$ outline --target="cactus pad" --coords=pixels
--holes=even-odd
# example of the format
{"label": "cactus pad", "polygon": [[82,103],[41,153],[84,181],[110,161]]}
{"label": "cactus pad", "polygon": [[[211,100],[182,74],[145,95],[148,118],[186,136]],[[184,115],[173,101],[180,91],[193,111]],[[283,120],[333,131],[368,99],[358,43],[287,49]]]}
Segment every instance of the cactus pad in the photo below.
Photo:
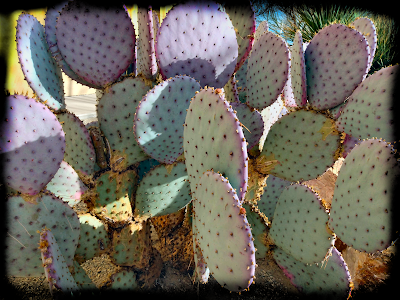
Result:
{"label": "cactus pad", "polygon": [[262,152],[259,158],[260,168],[261,172],[274,175],[287,180],[293,181],[314,179],[323,174],[328,167],[332,166],[338,157],[340,142],[340,136],[334,121],[324,115],[312,110],[298,110],[283,116],[272,126],[265,141]]}
{"label": "cactus pad", "polygon": [[90,200],[94,206],[93,211],[98,217],[108,222],[121,225],[126,223],[131,219],[132,215],[131,199],[135,182],[135,175],[134,171],[129,170],[124,172],[117,172],[109,171],[102,174],[96,181],[95,196]]}
{"label": "cactus pad", "polygon": [[368,42],[368,44],[370,51],[370,57],[368,66],[368,70],[369,70],[372,64],[374,56],[376,51],[377,45],[377,35],[375,26],[373,22],[369,19],[364,17],[365,18],[358,18],[349,25],[354,27],[357,31],[361,32]]}
{"label": "cactus pad", "polygon": [[160,216],[176,212],[185,206],[189,202],[191,201],[190,190],[190,186],[186,169],[186,165],[182,162],[178,162],[173,165],[172,169],[163,165],[159,165],[145,175],[141,181],[136,193],[134,217],[149,218],[149,217]]}
{"label": "cactus pad", "polygon": [[46,227],[50,229],[55,237],[68,266],[72,265],[73,258],[79,237],[79,220],[76,214],[70,206],[49,192],[29,200],[22,196],[15,196],[11,197],[6,200],[7,215],[5,233],[5,258],[6,274],[9,276],[19,276],[30,277],[43,276],[44,272],[38,247],[39,237],[38,231]]}
{"label": "cactus pad", "polygon": [[90,290],[95,290],[96,286],[89,277],[86,272],[77,261],[74,260],[73,263],[74,270],[72,274],[74,280],[79,288],[85,290],[83,289]]}
{"label": "cactus pad", "polygon": [[196,187],[196,193],[193,202],[194,215],[196,227],[194,233],[201,249],[205,260],[214,278],[224,287],[232,291],[238,292],[247,289],[252,283],[255,270],[255,249],[250,226],[247,220],[245,210],[242,206],[236,193],[227,179],[218,173],[206,171],[200,179]]}
{"label": "cactus pad", "polygon": [[10,95],[5,100],[5,114],[3,119],[0,124],[0,152],[3,156],[3,167],[5,182],[8,186],[25,194],[33,195],[39,193],[40,190],[49,183],[58,170],[64,157],[65,141],[65,135],[60,124],[54,114],[43,104],[32,99],[18,95]]}
{"label": "cactus pad", "polygon": [[264,188],[264,192],[261,196],[259,201],[257,203],[258,208],[268,219],[271,223],[273,220],[273,216],[275,211],[276,205],[281,194],[285,188],[291,184],[291,182],[272,175],[269,175],[266,181],[266,187]]}
{"label": "cactus pad", "polygon": [[47,228],[43,228],[40,234],[40,238],[39,247],[46,277],[50,287],[50,292],[54,286],[60,289],[64,292],[73,292],[78,290],[78,287],[74,279],[69,270],[62,253],[61,252],[54,236],[51,231]]}
{"label": "cactus pad", "polygon": [[93,174],[96,161],[96,156],[90,135],[83,122],[75,115],[69,112],[65,112],[57,115],[57,118],[62,126],[65,133],[66,147],[64,156],[64,160],[69,164],[82,176],[89,176]]}
{"label": "cactus pad", "polygon": [[134,58],[135,54],[135,31],[129,16],[122,6],[118,6],[101,7],[97,4],[93,5],[86,2],[74,1],[70,1],[62,10],[57,20],[56,36],[58,41],[57,45],[65,61],[78,76],[100,89],[110,84],[120,77],[126,70]]}
{"label": "cactus pad", "polygon": [[269,30],[269,25],[267,21],[265,20],[261,22],[258,26],[254,35],[255,35],[255,39],[257,39],[263,34]]}
{"label": "cactus pad", "polygon": [[65,74],[74,80],[84,85],[91,87],[95,87],[95,86],[79,77],[70,67],[64,60],[60,52],[57,44],[56,31],[57,18],[58,18],[63,7],[67,5],[69,1],[64,1],[58,4],[48,8],[46,12],[45,23],[45,28],[46,40],[52,55]]}
{"label": "cactus pad", "polygon": [[105,253],[109,245],[109,240],[105,226],[102,222],[92,215],[88,213],[79,216],[80,226],[80,235],[78,244],[75,255],[75,259],[81,263]]}
{"label": "cactus pad", "polygon": [[140,223],[132,222],[132,221],[125,227],[117,231],[113,231],[110,255],[111,260],[116,264],[122,266],[133,266],[137,268],[142,268],[148,265],[152,249],[150,235],[150,225],[149,220]]}
{"label": "cactus pad", "polygon": [[246,202],[242,205],[246,212],[246,216],[248,221],[251,226],[251,230],[254,241],[254,245],[256,249],[255,258],[257,259],[261,258],[265,258],[268,251],[269,251],[269,247],[266,243],[266,240],[268,232],[268,227],[265,218],[258,208]]}
{"label": "cactus pad", "polygon": [[187,76],[177,76],[164,81],[156,86],[147,93],[140,102],[137,108],[134,120],[134,132],[139,144],[148,155],[163,163],[170,164],[174,162],[183,152],[183,124],[185,123],[186,111],[189,107],[191,98],[194,96],[196,91],[200,90],[200,84],[192,78]]}
{"label": "cactus pad", "polygon": [[136,272],[133,270],[119,270],[111,276],[111,280],[112,282],[109,288],[116,291],[134,291],[138,289],[139,287],[136,277]]}
{"label": "cactus pad", "polygon": [[394,229],[391,224],[394,213],[391,203],[393,196],[393,188],[397,183],[400,173],[399,165],[393,153],[392,146],[384,141],[372,139],[363,141],[354,147],[347,156],[341,168],[336,182],[329,221],[329,226],[343,242],[359,251],[373,252],[387,248],[394,237]]}
{"label": "cactus pad", "polygon": [[30,14],[22,13],[17,20],[17,30],[16,37],[19,62],[25,78],[29,85],[39,98],[51,108],[57,110],[65,108],[64,90],[61,70],[52,56],[46,41],[44,28],[36,18]]}
{"label": "cactus pad", "polygon": [[343,131],[358,139],[367,139],[375,137],[384,139],[388,142],[392,142],[395,140],[394,129],[394,121],[395,117],[393,110],[396,97],[396,91],[395,89],[397,81],[396,77],[399,73],[399,65],[388,67],[376,72],[363,81],[350,96],[340,116],[337,120],[338,129]]}
{"label": "cactus pad", "polygon": [[310,105],[315,108],[321,110],[325,110],[336,106],[343,102],[363,80],[367,74],[368,70],[368,64],[370,55],[367,41],[361,33],[356,30],[341,24],[333,24],[324,28],[317,33],[310,42],[305,52],[305,59],[307,83],[307,94]]}
{"label": "cactus pad", "polygon": [[259,141],[263,133],[264,123],[261,115],[259,111],[250,109],[246,104],[237,102],[235,103],[231,103],[232,108],[236,113],[238,119],[243,125],[242,129],[247,142],[247,149],[249,150],[255,146]]}
{"label": "cactus pad", "polygon": [[238,54],[238,44],[236,40],[236,35],[232,23],[226,13],[220,10],[217,3],[211,1],[199,2],[190,2],[173,7],[167,14],[158,30],[156,46],[156,54],[161,73],[164,79],[181,74],[185,74],[194,78],[199,81],[202,87],[208,86],[212,86],[216,88],[222,88],[227,82],[233,73],[237,62]]}
{"label": "cactus pad", "polygon": [[350,296],[351,288],[352,285],[350,273],[344,260],[339,251],[334,247],[331,255],[323,265],[312,264],[311,266],[298,261],[277,247],[274,251],[273,256],[279,266],[297,289],[301,291],[310,298],[310,296],[317,297],[314,299],[330,299],[334,300],[339,299],[345,299]]}
{"label": "cactus pad", "polygon": [[138,52],[137,73],[141,73],[145,77],[149,79],[153,79],[157,72],[157,67],[155,53],[155,42],[153,24],[153,13],[150,6],[150,8],[139,7],[137,15],[139,28],[138,29],[139,33],[138,46]]}
{"label": "cactus pad", "polygon": [[299,184],[294,184],[285,188],[280,196],[274,212],[274,218],[269,235],[276,245],[292,256],[296,259],[304,263],[316,263],[324,260],[334,243],[335,238],[327,230],[328,215],[321,203],[321,198],[307,186]]}
{"label": "cactus pad", "polygon": [[291,82],[294,99],[297,105],[297,106],[301,107],[305,105],[307,101],[306,73],[305,72],[305,63],[303,47],[303,42],[301,32],[297,31],[294,38],[293,45],[291,51]]}
{"label": "cactus pad", "polygon": [[78,175],[74,169],[66,162],[62,161],[59,169],[56,173],[51,181],[47,184],[46,189],[50,191],[62,199],[66,202],[72,207],[80,201],[81,195],[85,193],[88,189],[86,185],[81,181]]}
{"label": "cactus pad", "polygon": [[148,158],[136,141],[134,136],[132,127],[134,120],[134,114],[139,102],[150,89],[140,77],[135,78],[131,77],[127,77],[108,88],[100,99],[97,108],[97,112],[100,128],[109,142],[111,150],[111,167],[122,170],[135,163]]}
{"label": "cactus pad", "polygon": [[231,184],[238,194],[241,202],[247,189],[248,166],[247,159],[247,150],[246,141],[241,127],[236,115],[225,100],[212,89],[207,89],[203,89],[193,97],[186,118],[184,128],[184,152],[189,179],[192,193],[195,192],[195,188],[196,184],[203,173],[208,170],[213,169],[220,172],[229,178]]}
{"label": "cactus pad", "polygon": [[261,110],[275,102],[282,91],[288,79],[289,71],[289,49],[284,39],[271,32],[265,32],[254,44],[248,61],[247,72],[247,104],[252,107]]}
{"label": "cactus pad", "polygon": [[255,14],[251,5],[250,1],[243,1],[246,3],[240,3],[240,6],[237,2],[232,5],[225,5],[225,11],[229,16],[235,29],[238,46],[238,54],[237,63],[234,72],[235,72],[242,66],[244,62],[247,58],[253,45],[254,41],[254,34],[256,30],[256,23]]}

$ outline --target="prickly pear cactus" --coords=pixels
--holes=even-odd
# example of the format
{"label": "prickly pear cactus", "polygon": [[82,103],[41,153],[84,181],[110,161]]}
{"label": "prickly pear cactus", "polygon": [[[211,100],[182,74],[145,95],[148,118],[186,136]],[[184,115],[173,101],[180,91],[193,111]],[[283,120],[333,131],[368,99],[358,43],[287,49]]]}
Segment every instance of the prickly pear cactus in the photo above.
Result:
{"label": "prickly pear cactus", "polygon": [[[22,12],[17,23],[17,51],[23,74],[36,95],[37,100],[18,95],[8,95],[5,102],[6,114],[0,125],[0,150],[8,195],[5,201],[7,209],[5,251],[6,273],[11,276],[48,276],[51,285],[68,292],[95,287],[81,265],[106,253],[116,270],[99,286],[106,290],[139,290],[152,287],[166,263],[182,272],[193,271],[199,282],[206,283],[211,276],[229,291],[247,291],[254,281],[256,260],[272,256],[294,286],[307,295],[334,299],[348,296],[353,286],[346,264],[340,252],[350,249],[372,253],[386,249],[396,237],[397,229],[390,222],[392,189],[399,177],[398,156],[393,149],[395,145],[393,101],[396,97],[394,84],[399,66],[388,67],[366,77],[375,53],[376,31],[370,19],[361,18],[348,25],[333,23],[320,30],[307,45],[298,32],[290,49],[284,39],[268,30],[268,23],[263,23],[255,30],[255,15],[249,1],[232,6],[209,1],[191,1],[173,6],[163,18],[150,2],[139,9],[138,28],[134,28],[126,7],[122,5],[102,5],[91,0],[72,0],[48,9],[44,27],[31,15]],[[87,124],[66,110],[60,69],[75,81],[97,89],[97,121]],[[345,160],[336,181],[332,203],[328,206],[304,180],[319,180],[340,158]]]}

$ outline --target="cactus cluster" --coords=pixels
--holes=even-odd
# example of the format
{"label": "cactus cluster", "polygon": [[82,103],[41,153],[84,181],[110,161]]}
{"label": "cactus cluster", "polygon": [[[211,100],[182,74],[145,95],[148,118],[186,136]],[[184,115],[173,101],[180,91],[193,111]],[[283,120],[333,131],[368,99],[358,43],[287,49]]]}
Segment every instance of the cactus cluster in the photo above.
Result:
{"label": "cactus cluster", "polygon": [[[391,66],[366,77],[375,51],[376,32],[371,21],[365,17],[350,24],[332,24],[319,31],[306,47],[299,31],[291,48],[263,22],[256,31],[255,16],[250,3],[232,8],[212,1],[193,1],[175,5],[160,23],[158,12],[149,6],[138,11],[139,29],[134,27],[124,6],[112,5],[104,7],[89,1],[73,0],[48,9],[44,27],[31,15],[22,12],[17,23],[17,51],[25,78],[35,93],[35,100],[18,94],[6,97],[6,116],[0,127],[0,152],[4,161],[5,183],[8,191],[5,254],[7,276],[46,276],[51,287],[74,293],[94,286],[79,265],[106,252],[118,269],[103,285],[106,289],[138,290],[145,285],[150,286],[159,276],[165,260],[194,261],[194,273],[203,284],[212,276],[226,289],[237,292],[248,290],[255,280],[256,261],[270,254],[295,286],[305,293],[347,297],[354,285],[346,264],[335,244],[339,241],[357,250],[372,253],[386,249],[396,237],[390,222],[394,212],[391,207],[392,187],[400,176],[400,166],[392,145],[395,141],[393,123],[393,82],[399,66]],[[80,83],[100,90],[97,102],[97,121],[85,125],[77,116],[66,110],[61,71]],[[319,177],[340,158],[346,158],[336,182],[332,203],[328,206],[306,181]],[[169,241],[182,253],[176,256],[154,247],[154,235]],[[86,208],[77,213],[78,204]],[[123,75],[129,69],[135,72]]]}

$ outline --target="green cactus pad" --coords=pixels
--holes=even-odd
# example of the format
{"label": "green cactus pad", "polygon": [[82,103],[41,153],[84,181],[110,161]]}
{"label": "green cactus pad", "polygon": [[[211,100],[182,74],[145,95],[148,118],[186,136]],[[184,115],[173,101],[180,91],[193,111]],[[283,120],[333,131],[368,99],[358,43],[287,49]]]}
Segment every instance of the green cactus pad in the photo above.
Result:
{"label": "green cactus pad", "polygon": [[334,300],[339,299],[345,299],[350,296],[350,294],[352,287],[351,277],[345,261],[337,249],[333,248],[331,256],[329,257],[327,261],[320,265],[315,264],[309,265],[298,261],[279,248],[274,249],[273,256],[279,266],[297,289],[301,290],[307,297],[317,297],[314,299],[330,299]]}
{"label": "green cactus pad", "polygon": [[239,102],[239,96],[238,94],[236,81],[235,74],[232,75],[232,76],[225,85],[223,89],[224,94],[226,101],[231,102],[229,103],[235,102]]}
{"label": "green cactus pad", "polygon": [[251,230],[254,241],[254,245],[256,249],[255,257],[256,259],[265,258],[268,251],[269,251],[269,247],[266,242],[268,231],[268,227],[265,218],[258,208],[248,203],[243,203],[243,207],[246,211],[246,216],[248,221],[251,226]]}
{"label": "green cactus pad", "polygon": [[271,32],[265,32],[254,44],[248,61],[247,72],[247,104],[252,107],[261,110],[275,102],[278,97],[281,93],[288,79],[289,69],[289,49],[284,39]]}
{"label": "green cactus pad", "polygon": [[83,290],[94,290],[97,288],[96,286],[89,277],[86,272],[77,261],[73,260],[74,271],[72,275],[78,287]]}
{"label": "green cactus pad", "polygon": [[72,207],[80,201],[81,197],[89,188],[82,182],[75,170],[66,162],[62,161],[59,169],[51,181],[47,184],[46,189],[50,191],[62,199],[66,202]]}
{"label": "green cactus pad", "polygon": [[135,114],[133,131],[139,144],[145,152],[153,158],[163,163],[170,164],[174,162],[183,152],[183,125],[185,121],[186,111],[189,107],[191,98],[194,96],[196,91],[200,90],[200,84],[194,79],[188,76],[178,76],[165,80],[156,86],[147,93],[140,102],[138,106]]}
{"label": "green cactus pad", "polygon": [[389,246],[394,236],[394,229],[391,224],[394,213],[391,202],[394,198],[393,187],[397,184],[400,173],[399,165],[392,151],[392,146],[381,140],[372,139],[363,141],[354,147],[347,156],[341,168],[336,182],[329,221],[329,226],[343,242],[359,251],[374,252],[385,249]]}
{"label": "green cactus pad", "polygon": [[317,263],[324,260],[334,243],[335,239],[333,235],[329,233],[327,229],[328,215],[321,203],[320,197],[307,186],[299,184],[294,184],[285,188],[280,196],[274,212],[274,220],[272,224],[269,236],[274,242],[279,247],[296,259],[304,263]]}
{"label": "green cactus pad", "polygon": [[246,86],[247,80],[246,82],[247,75],[248,57],[243,64],[235,74],[236,85],[237,89],[238,96],[241,103],[245,103],[247,100],[247,84]]}
{"label": "green cactus pad", "polygon": [[307,88],[306,84],[305,63],[303,47],[303,42],[301,32],[297,31],[294,38],[293,45],[291,51],[291,82],[293,94],[294,99],[297,105],[297,106],[301,107],[305,105],[307,101]]}
{"label": "green cactus pad", "polygon": [[394,129],[395,116],[393,112],[395,100],[396,100],[395,89],[399,72],[399,65],[395,65],[380,70],[376,72],[363,81],[354,91],[350,96],[345,107],[343,108],[340,116],[337,120],[338,129],[343,131],[358,139],[367,139],[375,137],[384,139],[388,142],[393,142],[395,139]]}
{"label": "green cactus pad", "polygon": [[275,211],[276,205],[281,194],[285,188],[291,184],[291,182],[272,175],[269,175],[266,181],[266,187],[264,188],[264,192],[261,196],[259,201],[257,203],[258,208],[268,219],[271,223],[273,220],[273,216]]}
{"label": "green cactus pad", "polygon": [[310,42],[305,51],[305,59],[307,83],[307,93],[308,101],[312,107],[321,110],[325,110],[336,106],[345,101],[345,100],[362,81],[366,77],[368,70],[368,64],[370,55],[367,41],[361,33],[356,30],[341,24],[332,24],[324,28],[317,33]]}
{"label": "green cactus pad", "polygon": [[136,193],[134,217],[147,218],[173,213],[181,209],[191,201],[190,190],[189,177],[187,173],[185,163],[181,162],[177,162],[171,166],[159,165],[146,174],[141,181]]}
{"label": "green cactus pad", "polygon": [[213,276],[221,285],[229,290],[238,292],[247,289],[252,283],[255,270],[255,250],[250,225],[247,220],[245,212],[236,193],[227,179],[218,173],[207,171],[201,177],[197,184],[195,197],[193,201],[194,219],[195,230],[192,231],[195,234],[205,260]]}
{"label": "green cactus pad", "polygon": [[243,130],[247,143],[247,149],[249,150],[253,148],[259,141],[263,133],[264,123],[261,115],[259,111],[252,109],[243,103],[236,102],[234,103],[230,103],[235,112],[239,120],[242,124]]}
{"label": "green cactus pad", "polygon": [[80,226],[80,235],[78,244],[75,255],[75,259],[82,264],[83,262],[98,256],[106,252],[109,245],[109,240],[105,226],[101,221],[91,214],[87,213],[79,216]]}
{"label": "green cactus pad", "polygon": [[94,213],[100,218],[108,222],[116,224],[125,224],[131,219],[132,215],[131,196],[132,198],[133,189],[136,180],[134,171],[129,170],[121,173],[118,172],[108,171],[104,173],[96,180],[95,195],[91,200],[94,207],[93,208]]}
{"label": "green cactus pad", "polygon": [[71,207],[60,199],[49,193],[34,196],[30,199],[22,196],[15,196],[11,197],[6,200],[7,215],[5,233],[5,267],[7,276],[19,276],[28,277],[43,276],[44,272],[38,247],[39,237],[39,231],[46,227],[51,229],[57,241],[68,266],[71,266],[76,247],[78,243],[80,230],[78,217]]}
{"label": "green cactus pad", "polygon": [[139,287],[136,276],[136,272],[133,270],[119,270],[111,276],[112,283],[108,288],[117,291],[133,291],[138,290]]}
{"label": "green cactus pad", "polygon": [[80,175],[86,177],[92,175],[94,172],[94,167],[96,163],[96,156],[89,133],[84,124],[77,116],[69,112],[64,112],[56,115],[65,133],[66,147],[64,156],[64,160]]}
{"label": "green cactus pad", "polygon": [[260,167],[260,171],[266,174],[270,174],[291,181],[307,180],[316,178],[324,173],[326,169],[333,165],[337,158],[340,152],[340,135],[333,120],[322,114],[312,110],[298,110],[282,116],[271,128],[264,144],[263,149],[259,158]]}
{"label": "green cactus pad", "polygon": [[358,18],[350,24],[350,28],[352,25],[357,31],[361,32],[368,42],[368,44],[370,51],[370,55],[369,59],[368,70],[369,70],[372,64],[376,50],[377,46],[377,36],[376,29],[374,23],[368,18],[364,17],[362,18]]}
{"label": "green cactus pad", "polygon": [[212,89],[203,89],[193,97],[187,113],[184,129],[184,152],[189,179],[192,193],[195,193],[195,187],[199,179],[204,172],[211,169],[222,173],[229,178],[231,184],[238,194],[239,199],[242,201],[247,190],[248,162],[246,141],[240,124],[233,110],[225,100]]}
{"label": "green cactus pad", "polygon": [[234,72],[235,72],[242,66],[244,62],[247,58],[253,45],[254,41],[254,34],[256,30],[256,23],[255,14],[252,7],[251,2],[247,0],[242,2],[238,2],[229,5],[225,5],[225,11],[228,15],[235,29],[237,42],[238,42],[238,54],[237,63]]}
{"label": "green cactus pad", "polygon": [[20,65],[25,78],[29,85],[39,98],[52,109],[57,110],[65,108],[64,89],[61,70],[52,56],[46,41],[45,30],[38,20],[33,16],[26,13],[22,13],[17,20],[16,37],[18,56]]}
{"label": "green cactus pad", "polygon": [[97,112],[100,128],[109,142],[111,150],[111,168],[122,170],[137,162],[144,160],[148,157],[139,146],[134,137],[133,130],[134,115],[137,107],[140,101],[150,89],[146,84],[144,80],[139,77],[126,77],[121,81],[113,85],[106,89],[103,95],[99,100],[97,108]]}
{"label": "green cactus pad", "polygon": [[122,266],[133,266],[137,268],[142,268],[148,265],[152,249],[150,235],[150,221],[148,220],[140,223],[131,222],[126,226],[119,230],[113,231],[112,236],[110,255],[111,260],[116,264]]}
{"label": "green cactus pad", "polygon": [[62,253],[61,252],[54,236],[51,231],[47,228],[43,228],[40,234],[40,238],[39,247],[43,264],[45,275],[50,287],[51,292],[54,286],[60,289],[65,293],[71,293],[77,291],[78,287],[73,277],[70,272]]}

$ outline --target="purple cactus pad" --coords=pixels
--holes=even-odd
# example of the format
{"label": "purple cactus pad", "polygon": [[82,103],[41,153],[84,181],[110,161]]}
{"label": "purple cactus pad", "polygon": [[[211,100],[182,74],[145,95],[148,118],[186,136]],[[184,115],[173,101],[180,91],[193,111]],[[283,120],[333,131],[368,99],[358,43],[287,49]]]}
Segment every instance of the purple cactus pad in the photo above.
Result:
{"label": "purple cactus pad", "polygon": [[5,181],[8,186],[25,194],[34,195],[38,193],[51,180],[58,170],[64,157],[65,145],[65,134],[59,122],[54,114],[43,104],[33,99],[18,95],[11,95],[6,98],[5,109],[5,117],[0,124],[0,153],[4,155],[4,163],[3,168]]}
{"label": "purple cactus pad", "polygon": [[188,3],[177,5],[170,10],[163,21],[157,35],[156,49],[156,53],[161,73],[164,79],[178,75],[185,74],[194,78],[199,81],[202,87],[208,86],[212,86],[216,88],[222,88],[227,82],[233,73],[237,62],[238,54],[238,45],[236,39],[236,34],[228,15],[220,10],[219,5],[214,2],[188,2]]}

